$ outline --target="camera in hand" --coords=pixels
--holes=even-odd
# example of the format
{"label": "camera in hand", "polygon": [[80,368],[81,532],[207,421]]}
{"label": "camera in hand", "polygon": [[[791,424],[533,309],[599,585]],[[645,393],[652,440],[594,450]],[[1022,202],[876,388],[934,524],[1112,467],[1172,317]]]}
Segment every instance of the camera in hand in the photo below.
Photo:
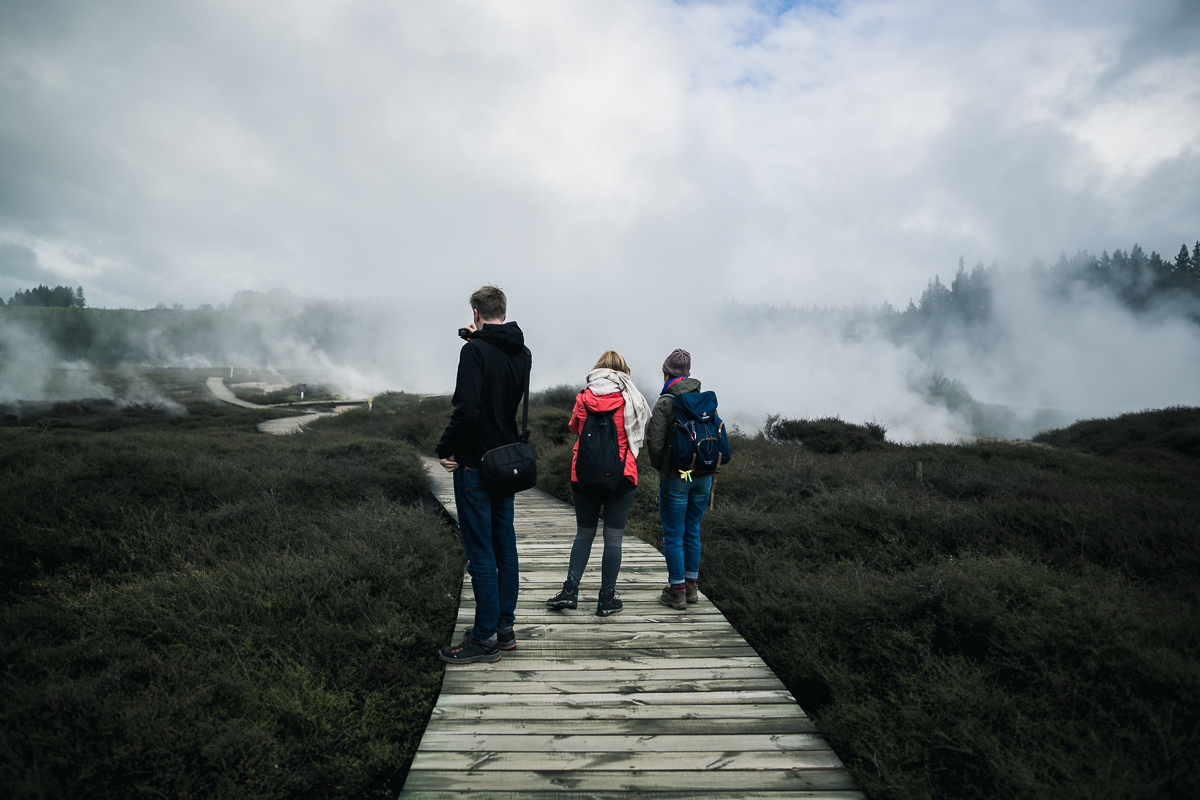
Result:
{"label": "camera in hand", "polygon": [[458,328],[458,336],[464,340],[468,340],[472,332],[467,328]]}

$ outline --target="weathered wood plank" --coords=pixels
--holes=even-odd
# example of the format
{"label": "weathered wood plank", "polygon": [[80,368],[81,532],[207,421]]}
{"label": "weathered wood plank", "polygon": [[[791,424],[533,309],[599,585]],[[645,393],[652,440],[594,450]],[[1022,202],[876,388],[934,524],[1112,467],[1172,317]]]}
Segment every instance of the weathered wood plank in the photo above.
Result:
{"label": "weathered wood plank", "polygon": [[[664,645],[639,647],[635,645],[620,649],[606,648],[599,645],[592,647],[577,647],[567,643],[541,643],[521,642],[518,635],[517,649],[504,655],[500,663],[517,664],[516,659],[532,655],[536,659],[603,660],[622,660],[626,657],[693,658],[706,655],[704,648],[695,648],[677,647],[677,640],[673,640],[669,646]],[[756,657],[757,653],[747,645],[720,647],[720,654],[732,657]],[[463,665],[447,665],[446,669],[475,669],[481,666],[477,664]]]}
{"label": "weathered wood plank", "polygon": [[[690,650],[715,650],[748,651],[749,649],[739,637],[714,635],[710,636],[660,636],[648,635],[636,638],[632,635],[615,637],[611,639],[577,639],[565,634],[554,638],[523,639],[518,635],[517,650],[523,652],[555,653],[569,648],[573,651],[606,651],[617,649],[645,650],[659,645],[683,652]],[[505,656],[511,659],[517,657],[516,652]],[[461,630],[454,640],[461,639]]]}
{"label": "weathered wood plank", "polygon": [[567,681],[520,682],[499,681],[494,683],[458,681],[443,683],[442,694],[514,695],[537,694],[557,694],[562,695],[608,693],[627,695],[667,692],[713,692],[770,690],[785,691],[784,687],[777,677],[773,675],[763,678],[669,680],[607,680],[603,675],[587,682]]}
{"label": "weathered wood plank", "polygon": [[443,705],[439,704],[432,711],[432,719],[471,720],[496,719],[523,720],[570,720],[578,722],[596,720],[653,719],[707,720],[736,718],[753,719],[782,718],[805,718],[798,706],[788,703],[731,703],[708,705],[701,702],[685,706],[663,705],[649,706],[632,702],[623,705],[613,704],[584,706],[564,703],[553,705]]}
{"label": "weathered wood plank", "polygon": [[[573,610],[553,610],[543,606],[534,610],[546,613],[532,613],[525,611],[518,604],[516,626],[518,633],[525,625],[568,624],[596,625],[601,623],[595,612],[595,598],[580,598],[580,608]],[[622,611],[604,621],[625,624],[654,625],[670,621],[684,624],[692,622],[704,622],[714,619],[724,619],[718,610],[712,607],[690,606],[686,612],[669,611],[664,614],[656,613],[640,613],[638,609],[627,603]],[[472,622],[474,618],[473,609],[459,612],[457,622]],[[656,608],[663,608],[656,603]]]}
{"label": "weathered wood plank", "polygon": [[518,719],[496,718],[456,719],[442,717],[432,720],[426,733],[452,734],[465,733],[478,735],[523,733],[561,736],[578,734],[584,731],[591,735],[619,735],[627,737],[638,737],[661,734],[665,723],[669,723],[671,731],[681,735],[719,733],[723,735],[756,734],[793,734],[816,733],[816,728],[810,719],[793,715],[783,717],[755,716],[744,718],[717,717],[713,718],[684,718],[680,717],[660,718],[592,719],[582,720],[576,714],[568,719]]}
{"label": "weathered wood plank", "polygon": [[[637,790],[563,791],[559,790],[503,792],[488,791],[485,796],[491,800],[865,800],[865,795],[858,791],[821,790],[817,791],[763,791],[743,790],[715,792],[703,789],[679,791]],[[463,793],[459,791],[410,791],[406,789],[399,794],[400,800],[462,800]]]}
{"label": "weathered wood plank", "polygon": [[[657,598],[667,578],[663,555],[634,536],[624,538],[622,571],[617,587],[625,607],[621,614],[599,619],[594,613],[603,546],[601,537],[595,541],[576,610],[551,610],[543,603],[561,587],[576,531],[570,507],[538,491],[519,494],[515,501],[521,592],[517,606],[517,647],[492,664],[447,665],[442,690],[401,796],[413,800],[458,797],[465,793],[498,798],[542,800],[650,797],[660,800],[800,799],[863,800],[841,763],[775,675],[705,596],[683,611],[662,607]],[[454,639],[473,623],[473,592],[465,578]],[[439,468],[431,472],[431,484],[453,516],[452,478]]]}
{"label": "weathered wood plank", "polygon": [[755,690],[751,691],[678,692],[649,692],[626,695],[602,692],[584,693],[567,696],[556,694],[513,695],[441,694],[435,707],[473,706],[545,706],[587,708],[600,708],[610,706],[643,705],[667,705],[762,704],[773,703],[794,704],[796,700],[785,690]]}
{"label": "weathered wood plank", "polygon": [[485,683],[518,683],[565,682],[598,684],[610,681],[651,681],[726,680],[776,678],[770,669],[764,665],[749,667],[677,668],[647,669],[618,669],[599,672],[595,671],[541,670],[494,670],[483,674],[466,670],[455,670],[446,672],[443,685],[460,683],[466,685]]}
{"label": "weathered wood plank", "polygon": [[411,770],[472,770],[502,772],[516,770],[586,770],[590,769],[666,771],[775,770],[810,770],[833,769],[841,767],[841,762],[831,750],[753,751],[593,752],[464,752],[428,751],[420,749],[414,758]]}
{"label": "weathered wood plank", "polygon": [[759,667],[766,668],[761,659],[755,654],[738,657],[720,657],[704,654],[694,654],[690,657],[674,657],[654,655],[640,655],[624,651],[610,653],[610,658],[602,659],[594,657],[583,659],[546,655],[528,656],[522,655],[519,662],[513,657],[493,663],[483,663],[460,667],[447,668],[446,680],[451,680],[461,676],[465,679],[471,679],[486,673],[489,681],[493,673],[509,673],[518,675],[530,671],[568,671],[577,672],[637,669],[665,669],[669,668],[688,669]]}
{"label": "weathered wood plank", "polygon": [[532,792],[657,791],[695,791],[716,792],[747,789],[759,792],[784,791],[832,791],[853,792],[858,789],[845,769],[666,770],[648,771],[612,769],[577,769],[528,771],[466,770],[437,770],[415,769],[410,771],[405,786],[406,791],[432,790],[456,792],[482,792],[481,797],[504,791]]}
{"label": "weathered wood plank", "polygon": [[[567,638],[580,642],[594,640],[613,642],[622,640],[665,641],[679,639],[696,639],[713,640],[734,638],[740,643],[744,641],[732,626],[720,618],[651,626],[624,624],[617,614],[607,618],[600,618],[594,625],[564,624],[528,624],[520,626],[519,639],[525,641],[541,639],[556,640]],[[470,625],[457,626],[459,634]]]}
{"label": "weathered wood plank", "polygon": [[421,751],[470,752],[534,752],[586,754],[616,752],[640,753],[723,752],[825,750],[829,749],[823,738],[814,734],[731,734],[710,732],[706,734],[682,734],[663,730],[659,735],[650,734],[638,737],[584,733],[573,735],[541,735],[525,732],[518,734],[493,734],[430,732],[421,740]]}
{"label": "weathered wood plank", "polygon": [[[765,791],[743,790],[714,792],[708,789],[677,791],[660,791],[656,789],[607,790],[579,792],[562,790],[502,792],[489,791],[485,794],[489,800],[865,800],[865,795],[858,791],[821,790],[817,791]],[[399,794],[400,800],[461,800],[463,791],[410,791],[406,789]]]}

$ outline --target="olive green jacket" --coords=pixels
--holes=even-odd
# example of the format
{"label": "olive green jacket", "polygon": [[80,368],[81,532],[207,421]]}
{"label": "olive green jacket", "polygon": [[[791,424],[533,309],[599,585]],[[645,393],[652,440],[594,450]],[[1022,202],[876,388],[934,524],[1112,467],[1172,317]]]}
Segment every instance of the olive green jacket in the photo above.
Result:
{"label": "olive green jacket", "polygon": [[670,444],[674,427],[673,397],[688,392],[697,392],[701,390],[701,382],[697,379],[688,377],[670,386],[654,405],[650,421],[647,427],[645,443],[651,464],[659,470],[661,480],[668,480],[679,476],[679,471],[671,466],[670,451]]}

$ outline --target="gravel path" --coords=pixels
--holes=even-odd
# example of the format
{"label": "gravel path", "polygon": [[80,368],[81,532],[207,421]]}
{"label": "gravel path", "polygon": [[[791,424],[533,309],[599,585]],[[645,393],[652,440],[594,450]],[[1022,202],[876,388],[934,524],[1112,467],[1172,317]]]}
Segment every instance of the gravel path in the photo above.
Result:
{"label": "gravel path", "polygon": [[[330,412],[318,412],[297,416],[287,417],[266,421],[258,424],[256,429],[260,432],[277,435],[283,435],[301,432],[304,426],[321,417],[334,415]],[[208,388],[216,398],[224,402],[240,407],[254,409],[262,409],[268,407],[240,399],[224,384],[222,377],[209,377],[206,382]]]}

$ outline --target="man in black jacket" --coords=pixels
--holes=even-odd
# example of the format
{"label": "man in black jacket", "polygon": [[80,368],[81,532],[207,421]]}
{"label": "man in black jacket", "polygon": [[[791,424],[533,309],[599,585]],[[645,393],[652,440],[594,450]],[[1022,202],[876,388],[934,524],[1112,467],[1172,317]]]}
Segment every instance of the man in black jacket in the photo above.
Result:
{"label": "man in black jacket", "polygon": [[483,489],[479,469],[483,454],[493,448],[518,441],[516,414],[526,386],[526,372],[531,364],[531,353],[524,345],[523,333],[514,321],[506,323],[506,296],[497,286],[484,286],[470,296],[474,322],[466,328],[469,337],[461,349],[451,419],[436,449],[441,465],[453,474],[459,525],[476,605],[474,626],[467,631],[461,644],[440,649],[440,659],[449,663],[494,662],[500,659],[500,650],[512,650],[516,645],[513,627],[518,590],[519,571],[514,528],[514,496],[493,497]]}

